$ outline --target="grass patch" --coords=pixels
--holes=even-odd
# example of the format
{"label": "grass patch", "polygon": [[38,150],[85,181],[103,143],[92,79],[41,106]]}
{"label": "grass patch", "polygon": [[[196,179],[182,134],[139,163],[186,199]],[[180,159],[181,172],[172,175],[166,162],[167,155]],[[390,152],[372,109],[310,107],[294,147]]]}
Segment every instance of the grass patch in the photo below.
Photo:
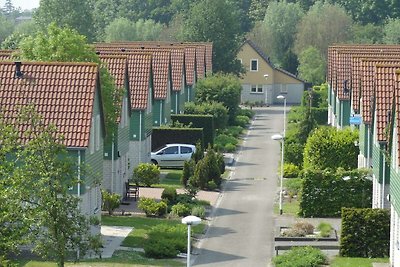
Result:
{"label": "grass patch", "polygon": [[[299,208],[299,201],[296,199],[292,199],[291,202],[290,202],[286,200],[283,201],[282,210],[283,208],[283,214],[287,214],[292,215],[296,217],[298,216]],[[276,203],[274,206],[274,212],[275,214],[279,214],[279,203]]]}
{"label": "grass patch", "polygon": [[182,170],[174,169],[170,169],[166,170],[161,170],[162,176],[160,179],[160,183],[151,186],[159,188],[172,187],[176,189],[181,188],[182,188],[182,183],[181,185],[180,179],[182,174]]}
{"label": "grass patch", "polygon": [[[68,262],[64,265],[69,266],[85,266],[89,267],[94,266],[104,267],[113,266],[117,267],[154,266],[165,266],[176,267],[185,266],[185,263],[182,261],[167,259],[163,259],[159,260],[146,258],[143,253],[138,252],[122,251],[115,251],[112,258],[102,259],[95,259],[85,260],[78,263]],[[19,262],[19,266],[28,267],[55,267],[58,265],[54,262],[36,261],[23,262]]]}
{"label": "grass patch", "polygon": [[[102,225],[115,226],[127,226],[134,227],[134,230],[129,233],[122,243],[123,246],[132,247],[142,247],[148,232],[152,227],[160,224],[175,225],[182,225],[181,220],[174,220],[155,218],[150,218],[142,216],[127,217],[113,216],[102,216]],[[202,233],[205,228],[205,224],[201,224],[193,227],[193,233],[198,234]]]}
{"label": "grass patch", "polygon": [[385,263],[389,262],[389,258],[360,258],[340,257],[335,257],[332,261],[330,265],[332,267],[372,267],[372,263],[375,262],[381,263]]}

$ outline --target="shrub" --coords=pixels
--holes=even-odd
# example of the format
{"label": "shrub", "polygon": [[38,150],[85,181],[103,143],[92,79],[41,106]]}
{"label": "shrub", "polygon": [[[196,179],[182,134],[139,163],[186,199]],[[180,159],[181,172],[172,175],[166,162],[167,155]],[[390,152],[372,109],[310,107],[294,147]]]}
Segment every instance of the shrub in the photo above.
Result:
{"label": "shrub", "polygon": [[192,160],[186,161],[184,163],[181,179],[181,184],[185,187],[186,187],[189,179],[194,175],[194,171],[195,169],[196,163],[194,159],[190,159]]}
{"label": "shrub", "polygon": [[298,196],[300,194],[302,186],[302,179],[300,178],[292,178],[290,179],[286,179],[285,182],[285,187],[288,194],[290,198],[291,198],[296,195]]}
{"label": "shrub", "polygon": [[206,210],[205,210],[204,206],[198,205],[197,205],[192,208],[191,215],[196,216],[200,218],[204,219],[205,217]]}
{"label": "shrub", "polygon": [[160,179],[160,171],[159,167],[153,164],[149,163],[141,163],[135,168],[134,169],[133,177],[132,181],[138,185],[142,183],[146,185],[146,186],[150,186],[153,184],[159,183]]}
{"label": "shrub", "polygon": [[235,119],[235,125],[236,125],[240,126],[244,128],[245,127],[249,124],[250,121],[248,117],[246,116],[237,116]]}
{"label": "shrub", "polygon": [[147,217],[148,216],[161,216],[165,215],[167,208],[167,204],[163,201],[158,202],[155,200],[150,198],[142,197],[141,197],[138,204],[138,208],[144,211]]}
{"label": "shrub", "polygon": [[[303,217],[335,217],[340,216],[342,206],[343,207],[356,207],[354,208],[370,207],[372,202],[372,182],[365,178],[369,174],[364,170],[345,171],[339,170],[335,172],[315,170],[307,170],[302,172],[302,183],[299,215]],[[343,179],[346,175],[352,178],[344,182]]]}
{"label": "shrub", "polygon": [[245,116],[249,118],[250,119],[254,117],[255,116],[255,112],[253,110],[249,109],[244,109],[240,108],[238,112],[238,115],[243,116]]}
{"label": "shrub", "polygon": [[291,163],[285,163],[284,166],[284,177],[287,178],[294,178],[298,177],[300,170],[301,169],[297,166]]}
{"label": "shrub", "polygon": [[221,176],[220,167],[218,164],[217,156],[214,150],[209,147],[207,151],[206,155],[204,159],[205,163],[205,167],[207,168],[207,172],[208,176],[207,184],[211,181],[213,181],[218,188],[221,183]]}
{"label": "shrub", "polygon": [[102,210],[104,210],[108,211],[109,215],[112,215],[114,210],[120,206],[120,201],[121,197],[119,194],[111,193],[105,190],[101,190],[102,200]]}
{"label": "shrub", "polygon": [[176,203],[178,204],[173,205],[171,209],[171,214],[179,217],[183,217],[188,216],[191,212],[191,207],[189,205],[181,203]]}
{"label": "shrub", "polygon": [[314,226],[312,224],[305,221],[298,221],[300,222],[296,222],[293,226],[294,229],[297,229],[303,231],[307,234],[313,234],[314,232]]}
{"label": "shrub", "polygon": [[205,189],[207,184],[209,180],[208,176],[209,176],[207,163],[205,159],[202,159],[197,163],[193,177],[189,180],[190,185],[197,187],[201,189]]}
{"label": "shrub", "polygon": [[185,103],[184,112],[186,114],[197,114],[212,115],[214,119],[214,125],[216,129],[223,129],[226,127],[228,120],[228,111],[227,109],[222,103],[213,101],[211,102],[205,102],[201,103],[187,102]]}
{"label": "shrub", "polygon": [[188,204],[188,205],[193,204],[196,202],[194,201],[192,196],[188,194],[178,194],[176,198],[176,201],[177,203]]}
{"label": "shrub", "polygon": [[226,152],[231,153],[235,152],[236,149],[236,145],[229,143],[225,145],[224,150]]}
{"label": "shrub", "polygon": [[186,251],[186,236],[187,234],[186,229],[183,225],[171,226],[163,224],[160,224],[151,228],[148,233],[148,237],[145,242],[144,247],[146,257],[159,258],[174,258],[180,252]]}
{"label": "shrub", "polygon": [[370,208],[362,209],[342,208],[342,224],[341,228],[342,230],[340,242],[340,255],[346,257],[362,257],[368,258],[389,257],[390,241],[390,210],[380,209],[372,209]]}
{"label": "shrub", "polygon": [[209,181],[207,184],[207,189],[211,191],[213,191],[217,189],[218,187],[214,181]]}
{"label": "shrub", "polygon": [[221,134],[216,137],[214,144],[218,144],[222,146],[223,147],[225,147],[226,144],[232,144],[236,146],[238,144],[238,140],[235,138],[231,136],[229,136],[225,134]]}
{"label": "shrub", "polygon": [[286,253],[278,256],[273,259],[274,266],[279,267],[316,267],[326,263],[326,256],[318,249],[310,247],[295,247]]}
{"label": "shrub", "polygon": [[225,129],[222,133],[228,135],[228,136],[232,136],[236,138],[238,138],[243,131],[243,127],[239,126],[229,126],[229,127]]}
{"label": "shrub", "polygon": [[319,235],[322,237],[329,237],[331,233],[332,229],[332,228],[331,224],[325,222],[321,222],[317,227],[317,229],[320,233]]}
{"label": "shrub", "polygon": [[222,174],[225,172],[226,165],[225,167],[224,155],[221,153],[217,152],[216,155],[217,159],[217,163],[219,167],[221,175]]}
{"label": "shrub", "polygon": [[166,187],[163,191],[161,195],[161,199],[166,201],[169,204],[175,203],[177,196],[177,192],[175,188],[171,187]]}
{"label": "shrub", "polygon": [[196,163],[202,159],[204,158],[204,151],[202,146],[200,142],[197,142],[196,145],[196,151],[192,154],[192,158],[195,162]]}

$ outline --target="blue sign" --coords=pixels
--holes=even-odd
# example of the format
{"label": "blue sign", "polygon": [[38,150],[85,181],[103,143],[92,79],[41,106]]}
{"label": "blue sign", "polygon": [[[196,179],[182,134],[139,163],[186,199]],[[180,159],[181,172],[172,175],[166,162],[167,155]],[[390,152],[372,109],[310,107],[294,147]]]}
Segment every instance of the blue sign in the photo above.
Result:
{"label": "blue sign", "polygon": [[360,114],[354,114],[352,116],[351,114],[349,121],[351,126],[352,125],[360,125],[362,121],[362,118]]}

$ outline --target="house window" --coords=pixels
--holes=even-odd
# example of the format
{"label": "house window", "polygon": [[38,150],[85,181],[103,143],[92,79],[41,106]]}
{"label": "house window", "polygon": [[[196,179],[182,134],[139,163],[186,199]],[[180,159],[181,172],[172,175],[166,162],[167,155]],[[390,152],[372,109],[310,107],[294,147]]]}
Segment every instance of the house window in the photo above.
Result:
{"label": "house window", "polygon": [[96,135],[95,143],[95,147],[96,151],[100,149],[100,128],[101,130],[100,123],[100,115],[96,115],[95,128],[95,137]]}
{"label": "house window", "polygon": [[262,85],[252,85],[251,88],[251,93],[263,93],[263,89]]}
{"label": "house window", "polygon": [[280,87],[280,92],[283,93],[287,93],[288,92],[287,87],[287,85],[285,84],[281,84]]}
{"label": "house window", "polygon": [[254,71],[258,71],[258,59],[252,59],[251,62],[251,69],[249,70]]}

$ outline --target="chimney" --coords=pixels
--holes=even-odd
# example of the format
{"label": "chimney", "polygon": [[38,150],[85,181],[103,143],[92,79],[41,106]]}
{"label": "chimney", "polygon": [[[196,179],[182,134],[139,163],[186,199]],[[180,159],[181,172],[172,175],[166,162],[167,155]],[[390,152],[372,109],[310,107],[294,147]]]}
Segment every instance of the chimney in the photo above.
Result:
{"label": "chimney", "polygon": [[122,51],[120,52],[125,52],[127,50],[124,48],[119,49]]}
{"label": "chimney", "polygon": [[94,52],[97,54],[95,55],[100,55],[102,53],[99,51]]}
{"label": "chimney", "polygon": [[14,62],[15,64],[15,76],[13,77],[18,78],[23,78],[24,74],[21,70],[21,66],[22,64],[19,60],[18,62]]}

